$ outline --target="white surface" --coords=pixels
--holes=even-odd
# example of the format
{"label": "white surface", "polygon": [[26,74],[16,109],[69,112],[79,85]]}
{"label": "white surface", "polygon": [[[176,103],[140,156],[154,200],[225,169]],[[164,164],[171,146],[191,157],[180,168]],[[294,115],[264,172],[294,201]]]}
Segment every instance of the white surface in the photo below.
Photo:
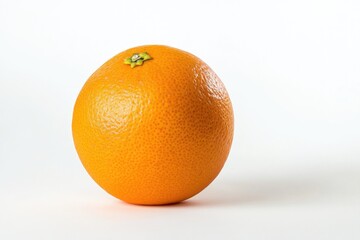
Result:
{"label": "white surface", "polygon": [[[0,0],[0,235],[0,239],[275,239],[360,239],[360,38],[360,1],[279,1],[147,1],[9,1]],[[206,61],[218,74],[225,84],[232,98],[236,120],[236,131],[232,150],[225,168],[213,184],[199,195],[183,204],[161,207],[144,207],[127,205],[107,195],[87,176],[78,159],[72,143],[71,130],[72,108],[79,90],[91,73],[111,56],[132,46],[154,43],[170,45],[189,51]]]}

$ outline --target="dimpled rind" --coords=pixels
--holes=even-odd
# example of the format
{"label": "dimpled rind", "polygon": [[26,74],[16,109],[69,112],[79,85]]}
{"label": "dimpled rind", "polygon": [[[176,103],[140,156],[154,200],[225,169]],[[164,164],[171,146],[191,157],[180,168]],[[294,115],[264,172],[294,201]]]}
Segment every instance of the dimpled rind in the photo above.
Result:
{"label": "dimpled rind", "polygon": [[[75,146],[82,163],[89,174],[102,188],[115,197],[132,204],[156,205],[179,202],[189,198],[200,192],[215,179],[221,170],[228,156],[233,136],[233,112],[230,99],[222,82],[209,66],[194,55],[175,48],[157,45],[150,45],[133,48],[116,55],[99,68],[85,83],[76,101],[73,114],[72,130]],[[147,52],[153,58],[132,69],[123,60],[139,52]]]}

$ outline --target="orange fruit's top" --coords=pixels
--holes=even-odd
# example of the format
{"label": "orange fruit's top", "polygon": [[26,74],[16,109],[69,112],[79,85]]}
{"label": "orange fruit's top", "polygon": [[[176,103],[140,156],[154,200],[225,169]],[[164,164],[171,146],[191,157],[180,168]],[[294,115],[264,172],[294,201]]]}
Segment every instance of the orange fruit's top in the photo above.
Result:
{"label": "orange fruit's top", "polygon": [[[171,47],[156,45],[132,48],[117,55],[100,67],[88,80],[80,92],[74,108],[72,128],[75,147],[84,166],[92,178],[104,189],[113,196],[130,203],[151,205],[172,203],[184,200],[200,192],[218,175],[227,158],[233,138],[233,115],[231,103],[226,89],[216,74],[203,61],[191,54]],[[147,52],[152,58],[133,68],[123,62],[130,57],[135,53]]]}

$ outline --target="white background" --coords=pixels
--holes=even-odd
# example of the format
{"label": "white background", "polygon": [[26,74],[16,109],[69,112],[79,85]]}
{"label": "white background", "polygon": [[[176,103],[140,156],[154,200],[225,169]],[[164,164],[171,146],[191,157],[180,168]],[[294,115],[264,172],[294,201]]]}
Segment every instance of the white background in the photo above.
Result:
{"label": "white background", "polygon": [[[356,0],[248,1],[160,1],[156,0],[98,1],[47,1],[43,0],[21,1],[0,0],[0,239],[278,239],[360,239],[360,2]],[[188,51],[200,57],[211,66],[224,82],[232,99],[236,121],[235,139],[227,163],[215,182],[197,196],[181,204],[161,207],[145,207],[128,205],[108,195],[95,184],[83,169],[73,146],[71,132],[72,109],[77,95],[85,81],[101,64],[114,55],[128,48],[145,44],[165,44]]]}

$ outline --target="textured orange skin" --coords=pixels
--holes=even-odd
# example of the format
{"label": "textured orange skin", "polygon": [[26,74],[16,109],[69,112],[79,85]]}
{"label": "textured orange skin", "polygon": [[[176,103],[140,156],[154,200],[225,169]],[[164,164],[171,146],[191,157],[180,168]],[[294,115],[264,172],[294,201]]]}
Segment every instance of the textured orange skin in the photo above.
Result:
{"label": "textured orange skin", "polygon": [[[159,205],[179,202],[194,196],[211,183],[221,170],[227,158],[233,138],[233,112],[229,96],[221,81],[208,65],[192,54],[171,47],[155,45],[132,48],[117,55],[100,67],[88,80],[80,92],[74,108],[72,128],[75,147],[84,166],[92,178],[111,195],[129,203],[147,205]],[[123,63],[124,59],[140,52],[147,52],[154,58],[132,69]]]}

